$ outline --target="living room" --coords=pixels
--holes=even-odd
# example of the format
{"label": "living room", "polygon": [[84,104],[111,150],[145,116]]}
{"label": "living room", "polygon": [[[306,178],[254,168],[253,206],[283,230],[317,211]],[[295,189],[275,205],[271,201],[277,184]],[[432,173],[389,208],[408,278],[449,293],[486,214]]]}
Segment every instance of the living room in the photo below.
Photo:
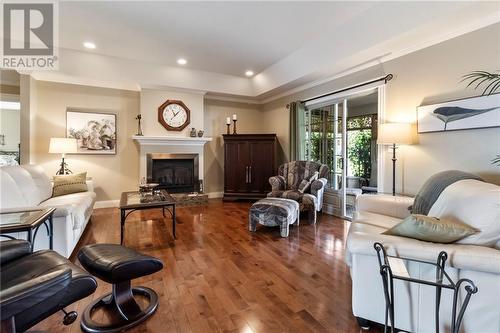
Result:
{"label": "living room", "polygon": [[0,185],[1,332],[45,331],[50,332],[212,332],[377,332],[402,330],[408,332],[500,332],[500,310],[494,297],[500,290],[500,2],[234,2],[44,1],[39,4],[2,2],[3,44],[0,84]]}

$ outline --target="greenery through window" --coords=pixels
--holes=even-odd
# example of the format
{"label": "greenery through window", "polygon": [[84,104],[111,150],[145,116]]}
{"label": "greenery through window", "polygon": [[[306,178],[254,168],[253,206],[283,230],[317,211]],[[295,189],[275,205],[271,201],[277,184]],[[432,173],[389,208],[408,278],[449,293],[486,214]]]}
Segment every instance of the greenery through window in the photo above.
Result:
{"label": "greenery through window", "polygon": [[343,163],[342,154],[342,104],[338,104],[336,110],[334,105],[311,110],[306,110],[304,123],[305,129],[305,136],[304,155],[306,159],[323,163],[328,165],[330,170],[328,182],[328,186],[335,189],[341,188],[342,171],[344,167],[347,167],[347,176],[352,176],[359,177],[367,186],[370,182],[372,163],[372,153],[375,145],[374,140],[374,134],[376,130],[377,114],[366,115],[347,118],[346,126],[347,130],[347,163]]}
{"label": "greenery through window", "polygon": [[347,175],[350,176],[360,177],[367,186],[369,184],[372,171],[372,151],[375,144],[373,134],[374,134],[377,117],[376,115],[364,115],[362,116],[352,117],[347,119],[347,148],[348,166]]}

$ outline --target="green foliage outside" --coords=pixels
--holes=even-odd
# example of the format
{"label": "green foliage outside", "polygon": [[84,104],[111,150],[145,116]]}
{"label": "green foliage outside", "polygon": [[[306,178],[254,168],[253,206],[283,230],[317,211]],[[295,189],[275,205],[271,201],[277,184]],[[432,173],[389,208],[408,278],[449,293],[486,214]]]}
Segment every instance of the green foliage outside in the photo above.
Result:
{"label": "green foliage outside", "polygon": [[348,142],[347,149],[348,159],[355,177],[362,177],[368,181],[370,177],[371,173],[371,138],[372,140],[371,130],[356,130],[352,131],[348,131]]}

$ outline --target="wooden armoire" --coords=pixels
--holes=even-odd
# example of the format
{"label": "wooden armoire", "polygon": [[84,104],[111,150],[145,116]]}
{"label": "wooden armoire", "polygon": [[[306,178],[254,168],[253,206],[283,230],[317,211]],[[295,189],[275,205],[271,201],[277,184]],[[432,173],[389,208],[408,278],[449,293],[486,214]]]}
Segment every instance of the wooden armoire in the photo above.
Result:
{"label": "wooden armoire", "polygon": [[276,159],[277,139],[275,134],[236,134],[234,135],[223,135],[224,143],[224,200],[249,199],[257,199],[265,197],[271,189],[269,182],[269,177],[277,175]]}

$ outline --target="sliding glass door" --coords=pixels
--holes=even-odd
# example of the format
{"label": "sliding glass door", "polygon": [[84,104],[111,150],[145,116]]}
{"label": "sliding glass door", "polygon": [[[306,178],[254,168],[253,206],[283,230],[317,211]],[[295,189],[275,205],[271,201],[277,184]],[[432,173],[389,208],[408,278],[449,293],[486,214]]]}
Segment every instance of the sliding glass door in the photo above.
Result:
{"label": "sliding glass door", "polygon": [[327,212],[345,218],[351,218],[356,206],[356,198],[362,193],[377,192],[377,160],[376,129],[379,105],[377,88],[318,102],[306,103],[300,135],[303,139],[300,146],[301,151],[299,155],[307,160],[319,162],[328,165],[329,169],[328,183],[324,198],[324,206]]}
{"label": "sliding glass door", "polygon": [[315,108],[306,108],[305,113],[305,130],[304,155],[306,160],[316,161],[328,165],[330,170],[328,178],[328,192],[333,195],[333,204],[336,215],[345,216],[345,203],[346,151],[346,128],[347,100],[344,99],[333,104]]}

